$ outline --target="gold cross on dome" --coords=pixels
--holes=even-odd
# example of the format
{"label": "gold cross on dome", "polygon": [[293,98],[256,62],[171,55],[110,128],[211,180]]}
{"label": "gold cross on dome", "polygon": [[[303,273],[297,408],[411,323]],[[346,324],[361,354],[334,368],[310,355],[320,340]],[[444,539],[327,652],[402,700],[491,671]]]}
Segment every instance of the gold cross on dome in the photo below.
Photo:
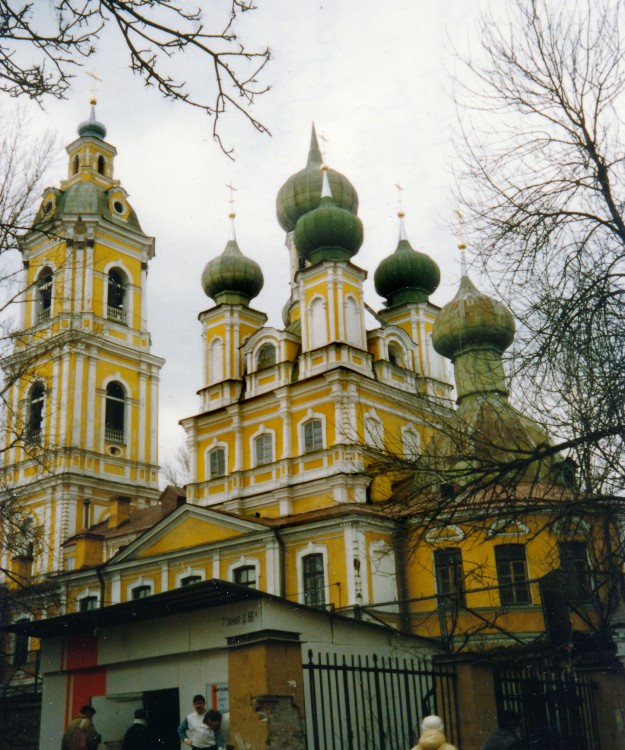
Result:
{"label": "gold cross on dome", "polygon": [[458,245],[457,245],[460,252],[461,270],[461,276],[463,277],[467,275],[466,250],[466,245],[463,238],[463,216],[460,210],[456,209],[456,213],[458,222],[457,225]]}
{"label": "gold cross on dome", "polygon": [[102,79],[98,77],[94,71],[87,71],[86,74],[88,76],[92,79],[91,88],[90,104],[94,106],[97,102],[97,82],[102,82]]}
{"label": "gold cross on dome", "polygon": [[226,186],[230,192],[230,197],[228,201],[230,205],[230,215],[234,215],[234,205],[235,201],[234,194],[235,193],[237,189],[230,183],[226,185]]}
{"label": "gold cross on dome", "polygon": [[399,214],[403,214],[403,199],[402,194],[404,190],[399,181],[393,185],[395,186],[393,187],[397,188],[398,194],[398,200]]}

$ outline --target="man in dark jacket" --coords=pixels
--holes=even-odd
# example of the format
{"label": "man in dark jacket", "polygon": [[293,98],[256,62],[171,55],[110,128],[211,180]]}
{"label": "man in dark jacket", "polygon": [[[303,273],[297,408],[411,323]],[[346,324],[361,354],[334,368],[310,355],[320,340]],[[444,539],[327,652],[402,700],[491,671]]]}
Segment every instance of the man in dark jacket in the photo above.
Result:
{"label": "man in dark jacket", "polygon": [[147,712],[143,709],[137,709],[134,714],[134,722],[128,729],[125,734],[122,746],[122,750],[149,750],[149,739],[147,725]]}
{"label": "man in dark jacket", "polygon": [[499,715],[499,727],[489,739],[485,745],[483,745],[482,750],[524,750],[525,746],[521,739],[521,721],[519,715],[512,711],[505,710]]}

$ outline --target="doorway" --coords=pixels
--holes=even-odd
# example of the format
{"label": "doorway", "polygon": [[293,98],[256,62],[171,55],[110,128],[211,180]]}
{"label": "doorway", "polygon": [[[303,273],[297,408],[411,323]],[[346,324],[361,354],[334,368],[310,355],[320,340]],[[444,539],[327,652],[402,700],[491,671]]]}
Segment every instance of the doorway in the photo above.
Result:
{"label": "doorway", "polygon": [[179,697],[179,688],[171,688],[144,692],[144,706],[148,714],[148,726],[150,738],[150,745],[153,750],[180,750],[180,742],[177,732],[177,728],[180,722]]}

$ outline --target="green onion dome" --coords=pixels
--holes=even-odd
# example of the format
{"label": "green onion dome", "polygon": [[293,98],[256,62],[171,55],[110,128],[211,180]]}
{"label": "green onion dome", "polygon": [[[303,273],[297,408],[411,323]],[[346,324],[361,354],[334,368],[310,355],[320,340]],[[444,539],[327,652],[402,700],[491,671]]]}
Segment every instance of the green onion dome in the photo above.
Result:
{"label": "green onion dome", "polygon": [[297,222],[294,233],[294,244],[300,256],[313,264],[326,260],[337,261],[348,260],[357,253],[363,242],[363,226],[361,220],[350,211],[337,205],[331,194],[326,168],[324,166],[322,196],[318,207],[303,215]]}
{"label": "green onion dome", "polygon": [[502,352],[509,347],[514,338],[515,326],[513,317],[507,308],[500,302],[479,292],[466,274],[461,280],[458,292],[452,301],[443,307],[434,324],[432,334],[432,340],[435,350],[440,354],[452,360],[458,355],[469,349],[489,348]]}
{"label": "green onion dome", "polygon": [[[281,227],[287,232],[293,231],[300,217],[318,207],[321,198],[322,186],[322,176],[320,170],[323,161],[319,147],[315,130],[313,125],[310,148],[306,167],[302,170],[291,176],[279,190],[276,203],[277,211],[277,217]],[[336,205],[356,215],[358,208],[358,196],[353,186],[345,176],[331,169],[328,172],[328,179]]]}
{"label": "green onion dome", "polygon": [[375,289],[379,295],[386,298],[386,303],[388,307],[411,302],[424,302],[438,288],[440,281],[440,268],[431,257],[412,248],[405,234],[403,219],[404,214],[400,212],[400,235],[397,247],[394,253],[382,260],[375,272],[374,279]]}
{"label": "green onion dome", "polygon": [[89,119],[80,123],[77,129],[79,136],[92,136],[103,140],[107,133],[106,128],[103,124],[96,120],[95,111],[95,106],[92,105],[91,111]]}
{"label": "green onion dome", "polygon": [[232,235],[221,255],[207,263],[203,271],[201,281],[204,292],[218,304],[249,304],[250,300],[258,295],[262,288],[264,281],[262,272],[259,265],[253,260],[244,256],[238,246],[233,230]]}

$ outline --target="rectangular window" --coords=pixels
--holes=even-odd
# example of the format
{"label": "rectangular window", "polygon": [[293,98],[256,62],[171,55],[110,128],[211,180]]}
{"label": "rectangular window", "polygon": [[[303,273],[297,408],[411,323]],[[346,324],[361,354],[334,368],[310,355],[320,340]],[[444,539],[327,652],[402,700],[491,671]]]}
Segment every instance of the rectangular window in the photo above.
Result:
{"label": "rectangular window", "polygon": [[560,568],[563,574],[563,593],[568,603],[572,605],[589,602],[592,597],[592,588],[589,569],[586,543],[579,541],[559,543]]}
{"label": "rectangular window", "polygon": [[322,423],[321,420],[315,419],[307,421],[304,425],[304,446],[305,452],[317,451],[323,449]]}
{"label": "rectangular window", "polygon": [[325,607],[325,585],[323,565],[323,555],[320,553],[308,554],[302,558],[303,583],[304,593],[304,603],[309,606],[316,607]]}
{"label": "rectangular window", "polygon": [[273,462],[273,444],[272,435],[269,433],[265,433],[255,438],[254,443],[255,450],[256,466],[267,464]]}
{"label": "rectangular window", "polygon": [[495,547],[496,568],[500,594],[501,605],[522,605],[531,603],[531,597],[528,576],[525,546],[521,544],[506,544]]}
{"label": "rectangular window", "polygon": [[209,455],[209,462],[210,478],[222,477],[226,474],[225,465],[225,450],[222,448],[214,448]]}
{"label": "rectangular window", "polygon": [[464,577],[461,550],[456,548],[447,548],[434,551],[434,565],[439,607],[466,607],[464,583]]}
{"label": "rectangular window", "polygon": [[253,565],[238,566],[234,571],[234,582],[243,585],[251,587],[256,587],[256,567]]}

